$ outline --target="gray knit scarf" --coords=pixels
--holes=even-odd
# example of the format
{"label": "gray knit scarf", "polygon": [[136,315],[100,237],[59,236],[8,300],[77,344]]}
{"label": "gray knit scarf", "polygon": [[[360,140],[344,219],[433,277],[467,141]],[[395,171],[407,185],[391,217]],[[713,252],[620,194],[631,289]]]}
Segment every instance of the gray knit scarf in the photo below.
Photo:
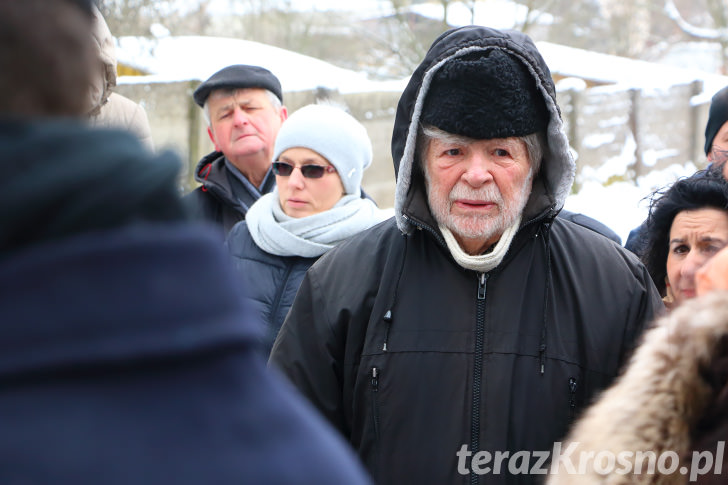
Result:
{"label": "gray knit scarf", "polygon": [[318,257],[346,239],[388,218],[390,213],[380,210],[370,199],[363,199],[357,195],[344,195],[332,209],[316,214],[300,218],[294,218],[285,214],[281,208],[277,187],[273,192],[266,194],[253,204],[246,215],[246,223],[256,245],[266,252],[280,256]]}

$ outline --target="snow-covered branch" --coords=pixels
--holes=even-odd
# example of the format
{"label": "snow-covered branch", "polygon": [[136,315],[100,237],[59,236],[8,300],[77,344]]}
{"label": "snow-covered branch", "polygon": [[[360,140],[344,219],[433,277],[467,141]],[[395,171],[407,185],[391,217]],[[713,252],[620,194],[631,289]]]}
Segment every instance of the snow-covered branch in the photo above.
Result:
{"label": "snow-covered branch", "polygon": [[681,30],[687,34],[695,38],[715,41],[719,41],[728,37],[727,32],[717,29],[702,28],[692,25],[684,19],[675,5],[673,0],[666,0],[664,11],[667,16],[676,23]]}

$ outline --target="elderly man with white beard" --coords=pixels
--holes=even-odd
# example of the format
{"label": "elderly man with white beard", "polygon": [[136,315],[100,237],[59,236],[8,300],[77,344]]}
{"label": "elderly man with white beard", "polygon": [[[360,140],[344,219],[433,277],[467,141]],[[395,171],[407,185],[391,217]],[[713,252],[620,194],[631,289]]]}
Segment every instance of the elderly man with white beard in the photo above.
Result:
{"label": "elderly man with white beard", "polygon": [[391,148],[397,176],[395,218],[373,227],[327,253],[308,271],[274,346],[269,364],[278,367],[355,448],[378,483],[537,483],[574,418],[596,393],[612,382],[646,324],[664,308],[647,272],[633,255],[601,235],[557,216],[570,190],[574,168],[548,67],[527,35],[468,25],[445,33],[434,42],[399,100]]}

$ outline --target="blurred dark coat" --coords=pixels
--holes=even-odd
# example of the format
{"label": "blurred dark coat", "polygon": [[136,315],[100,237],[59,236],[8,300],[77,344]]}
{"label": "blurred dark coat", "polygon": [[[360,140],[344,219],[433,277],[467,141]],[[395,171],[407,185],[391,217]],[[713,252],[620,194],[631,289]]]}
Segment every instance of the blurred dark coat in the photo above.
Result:
{"label": "blurred dark coat", "polygon": [[169,154],[152,157],[130,133],[91,131],[66,120],[56,123],[0,122],[0,162],[5,176],[0,180],[0,478],[0,484],[196,484],[370,483],[345,442],[280,377],[266,369],[259,342],[260,326],[248,307],[219,235],[206,225],[185,223],[176,191],[177,161]]}

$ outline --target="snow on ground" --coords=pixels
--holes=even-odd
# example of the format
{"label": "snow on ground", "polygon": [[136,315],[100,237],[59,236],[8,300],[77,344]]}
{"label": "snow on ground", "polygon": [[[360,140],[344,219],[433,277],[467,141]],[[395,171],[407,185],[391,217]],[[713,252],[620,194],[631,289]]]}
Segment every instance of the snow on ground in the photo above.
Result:
{"label": "snow on ground", "polygon": [[697,170],[691,163],[684,166],[674,165],[664,170],[651,172],[647,175],[638,178],[637,183],[631,182],[617,182],[606,185],[604,181],[595,178],[588,180],[581,185],[578,193],[569,196],[565,204],[565,209],[587,215],[607,225],[621,237],[624,245],[631,230],[640,225],[648,215],[649,197],[653,191],[668,186],[680,177],[691,175]]}
{"label": "snow on ground", "polygon": [[[691,161],[683,165],[675,164],[662,170],[654,170],[632,181],[620,181],[634,163],[635,141],[630,137],[623,145],[620,155],[607,160],[599,167],[583,167],[575,181],[578,192],[569,196],[565,204],[567,210],[585,214],[607,225],[621,237],[624,245],[631,230],[640,225],[647,216],[650,196],[656,190],[665,188],[679,178],[693,174],[698,169]],[[644,166],[654,166],[654,160],[663,155],[662,153],[644,153]],[[598,136],[594,135],[591,143],[598,145],[610,140],[597,140]],[[590,137],[586,137],[584,142],[589,142]]]}

